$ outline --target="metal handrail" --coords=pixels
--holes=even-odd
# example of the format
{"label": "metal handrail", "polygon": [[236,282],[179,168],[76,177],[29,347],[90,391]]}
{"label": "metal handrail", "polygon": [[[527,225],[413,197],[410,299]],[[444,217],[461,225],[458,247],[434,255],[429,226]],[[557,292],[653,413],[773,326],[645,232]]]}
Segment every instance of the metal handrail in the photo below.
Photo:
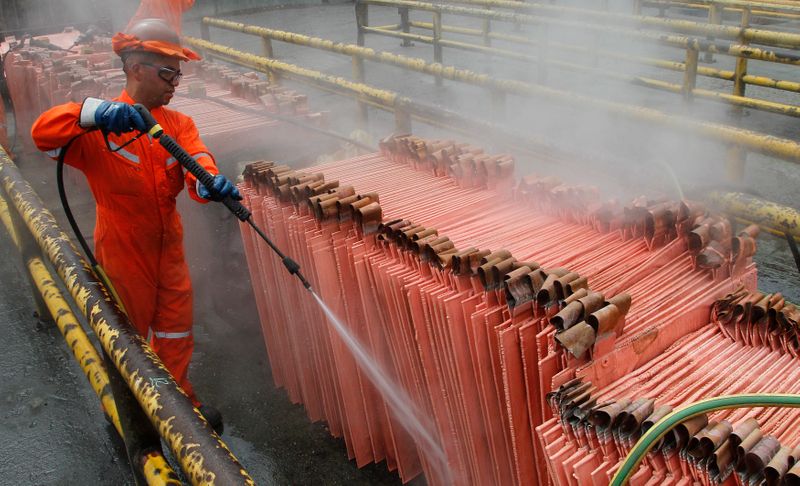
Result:
{"label": "metal handrail", "polygon": [[[548,87],[504,80],[521,94],[559,100],[574,106],[597,109],[634,120],[645,121],[681,132],[704,136],[719,142],[741,147],[747,150],[794,162],[800,162],[800,144],[792,140],[772,136],[748,130],[715,123],[697,121],[685,117],[669,115],[658,110],[613,102]],[[457,119],[459,123],[478,123],[466,117],[434,107],[424,105],[391,91],[329,75],[281,61],[240,51],[229,47],[193,37],[183,37],[184,43],[215,57],[278,77],[286,76],[324,89],[336,91],[357,98],[388,111],[404,110],[408,114],[425,119],[437,119],[444,122]],[[398,126],[399,130],[408,128]]]}
{"label": "metal handrail", "polygon": [[[308,47],[353,57],[354,79],[361,82],[364,78],[363,61],[368,60],[434,76],[438,79],[445,79],[488,88],[494,93],[528,95],[535,85],[521,81],[499,79],[472,71],[439,64],[431,64],[420,58],[413,58],[384,51],[378,51],[358,45],[341,43],[306,35],[209,17],[204,17],[202,33],[204,40],[211,40],[208,26],[258,36],[264,40],[264,52],[267,57],[273,57],[272,40]],[[587,73],[651,88],[676,93],[683,93],[687,90],[684,85],[666,82],[646,77],[629,75],[615,71],[552,59],[540,59],[535,55],[518,53],[490,47],[474,46],[476,50]],[[691,95],[699,98],[796,117],[800,117],[800,108],[795,106],[738,96],[693,87]],[[659,60],[646,59],[649,63],[679,71],[686,71],[686,64]],[[442,45],[457,47],[465,45],[454,41],[439,40]],[[433,43],[433,37],[415,36],[414,40]],[[621,59],[633,60],[617,53],[607,53]],[[800,83],[792,83],[785,88],[795,87],[800,93]],[[777,82],[768,78],[762,78],[760,83]],[[719,71],[718,76],[722,77],[726,74]],[[585,52],[590,53],[590,49],[586,48]],[[705,72],[698,68],[698,73]],[[732,78],[735,73],[729,72]]]}
{"label": "metal handrail", "polygon": [[[800,115],[799,106],[745,96],[747,83],[765,87],[795,91],[800,85],[794,82],[747,74],[748,60],[754,59],[800,66],[800,56],[757,47],[750,47],[751,43],[769,46],[796,48],[800,45],[800,34],[749,28],[750,10],[743,10],[740,27],[720,25],[721,10],[714,10],[709,23],[622,14],[570,7],[503,0],[453,0],[471,7],[407,0],[356,0],[356,13],[359,45],[364,46],[365,33],[373,33],[403,39],[403,46],[413,41],[433,44],[433,61],[443,63],[443,47],[450,47],[527,61],[534,60],[542,67],[541,76],[547,75],[543,68],[549,65],[620,79],[647,87],[682,94],[685,99],[701,98],[733,105],[732,117],[741,118],[744,107],[796,117]],[[552,25],[565,28],[578,28],[593,32],[611,33],[685,49],[685,63],[647,60],[646,64],[684,72],[683,85],[639,76],[628,76],[594,66],[590,68],[544,55],[532,60],[530,55],[491,47],[491,22],[496,20],[522,25]],[[441,38],[444,31],[462,29],[441,24],[444,13],[482,19],[483,46]],[[401,19],[400,26],[368,27],[368,5],[377,5],[397,8]],[[729,180],[739,180],[743,177],[746,153],[733,149],[726,163]],[[699,52],[704,52],[703,61],[711,62],[715,53],[737,57],[734,71],[715,70],[699,64]],[[734,83],[729,93],[697,88],[697,75],[728,79]],[[409,20],[409,10],[419,10],[432,13],[431,36],[411,34],[411,26],[428,28],[428,24],[414,23]],[[702,36],[706,39],[689,37],[672,32]],[[509,8],[512,12],[489,9]],[[461,31],[469,35],[477,33]],[[555,18],[556,14],[566,18]],[[594,52],[594,59],[600,56]]]}
{"label": "metal handrail", "polygon": [[739,0],[638,0],[638,4],[634,4],[634,13],[643,7],[656,8],[663,10],[673,7],[710,11],[716,9],[737,12],[749,11],[753,17],[763,17],[776,19],[795,20],[800,19],[800,8],[796,5],[776,3],[754,2]]}
{"label": "metal handrail", "polygon": [[[523,24],[534,24],[542,21],[561,25],[566,14],[569,18],[586,20],[608,26],[636,28],[651,28],[662,31],[739,41],[769,46],[787,48],[800,48],[800,34],[790,33],[745,27],[746,28],[683,20],[615,13],[572,7],[507,0],[459,0],[452,2],[485,8],[464,7],[451,4],[442,4],[408,0],[358,0],[358,3],[391,7],[401,9],[418,10],[442,14],[449,14]],[[501,8],[513,9],[514,13],[488,9]],[[517,13],[523,11],[532,13]]]}
{"label": "metal handrail", "polygon": [[[396,26],[370,27],[366,21],[368,4],[399,5],[401,9],[418,7],[424,3],[399,0],[358,0],[356,11],[359,35],[359,45],[364,45],[364,34],[371,33],[434,45],[434,62],[443,62],[442,47],[447,47],[490,54],[494,56],[530,62],[536,62],[540,65],[585,71],[611,78],[615,78],[652,88],[684,94],[687,99],[701,98],[736,106],[749,108],[796,117],[800,115],[800,111],[796,105],[771,101],[745,96],[746,84],[800,93],[800,83],[747,73],[747,59],[795,65],[800,65],[800,56],[789,53],[782,53],[735,43],[712,41],[656,32],[635,30],[622,30],[612,26],[559,19],[542,19],[542,21],[600,32],[617,34],[679,48],[686,50],[686,59],[684,63],[637,56],[627,56],[619,52],[547,42],[549,48],[566,49],[599,57],[607,57],[686,73],[683,85],[639,76],[624,75],[616,71],[593,67],[589,69],[582,64],[489,46],[492,38],[531,45],[536,45],[535,41],[526,40],[520,35],[492,33],[485,24],[483,30],[441,25],[441,10],[437,10],[439,4],[424,4],[428,10],[434,9],[434,23],[407,21]],[[698,65],[697,52],[706,52],[706,60],[715,53],[737,57],[737,66],[735,71],[726,71]],[[731,93],[696,88],[696,76],[704,76],[731,81],[735,84]],[[483,45],[466,43],[442,38],[442,31],[484,37]],[[430,36],[409,33],[410,27],[433,30],[434,34]],[[473,0],[482,3],[516,3],[506,0]]]}

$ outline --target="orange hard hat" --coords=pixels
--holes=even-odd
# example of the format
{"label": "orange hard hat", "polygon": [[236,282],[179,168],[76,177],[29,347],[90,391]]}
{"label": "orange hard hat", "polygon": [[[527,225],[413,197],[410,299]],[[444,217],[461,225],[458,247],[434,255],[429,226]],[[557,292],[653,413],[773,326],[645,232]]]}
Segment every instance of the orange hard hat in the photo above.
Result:
{"label": "orange hard hat", "polygon": [[183,61],[200,60],[200,56],[190,49],[181,46],[179,37],[167,22],[161,19],[152,18],[139,21],[124,33],[117,33],[112,39],[112,46],[115,53],[121,56],[126,53],[139,52],[148,52],[178,58]]}

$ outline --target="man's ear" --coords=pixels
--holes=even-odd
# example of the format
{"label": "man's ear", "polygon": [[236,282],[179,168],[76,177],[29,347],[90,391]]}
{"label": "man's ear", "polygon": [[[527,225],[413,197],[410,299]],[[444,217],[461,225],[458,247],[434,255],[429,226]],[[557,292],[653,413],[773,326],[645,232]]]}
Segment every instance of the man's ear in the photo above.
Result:
{"label": "man's ear", "polygon": [[128,69],[128,75],[137,81],[142,81],[143,73],[143,66],[139,63],[132,63]]}

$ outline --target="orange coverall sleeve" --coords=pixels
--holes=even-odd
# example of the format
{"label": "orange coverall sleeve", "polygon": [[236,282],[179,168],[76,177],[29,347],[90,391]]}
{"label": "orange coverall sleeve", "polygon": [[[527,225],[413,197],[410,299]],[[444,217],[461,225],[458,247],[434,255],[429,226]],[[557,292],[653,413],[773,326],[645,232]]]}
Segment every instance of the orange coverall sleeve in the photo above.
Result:
{"label": "orange coverall sleeve", "polygon": [[[213,175],[217,175],[219,172],[215,160],[210,152],[200,138],[199,133],[193,121],[189,116],[183,117],[182,128],[177,137],[177,142],[191,155],[192,155],[203,168]],[[197,178],[187,171],[185,177],[188,192],[190,197],[196,201],[202,203],[206,203],[210,201],[199,196],[196,190]]]}
{"label": "orange coverall sleeve", "polygon": [[[34,123],[31,130],[31,135],[37,147],[53,159],[57,159],[60,151],[64,147],[74,138],[89,131],[78,125],[82,104],[71,102],[62,105],[56,106],[44,112]],[[65,159],[65,163],[78,169],[83,169],[84,159],[82,152],[82,145],[79,138],[70,148]]]}

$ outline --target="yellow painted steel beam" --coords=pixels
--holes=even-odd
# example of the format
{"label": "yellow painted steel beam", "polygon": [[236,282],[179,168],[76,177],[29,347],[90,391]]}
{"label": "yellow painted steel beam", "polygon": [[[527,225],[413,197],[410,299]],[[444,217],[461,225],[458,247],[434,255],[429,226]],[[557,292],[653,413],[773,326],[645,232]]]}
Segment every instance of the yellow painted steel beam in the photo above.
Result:
{"label": "yellow painted steel beam", "polygon": [[364,32],[404,39],[411,40],[419,42],[433,44],[433,37],[417,34],[406,33],[392,30],[388,30],[375,27],[363,27],[361,28]]}
{"label": "yellow painted steel beam", "polygon": [[[27,263],[28,269],[58,328],[71,350],[74,357],[85,374],[92,388],[100,399],[104,411],[120,437],[124,439],[124,434],[111,390],[107,373],[102,359],[84,331],[55,282],[52,275],[40,258],[32,258]],[[142,471],[148,486],[179,486],[183,484],[160,451],[151,451],[142,458]]]}
{"label": "yellow painted steel beam", "polygon": [[[105,414],[114,427],[120,437],[124,436],[116,406],[110,387],[107,373],[101,357],[89,339],[54,280],[49,270],[40,258],[36,257],[27,260],[27,268],[52,317],[73,355],[100,401]],[[148,485],[153,486],[182,485],[177,475],[159,451],[151,451],[144,459],[143,473]],[[20,248],[20,244],[13,227],[5,198],[0,195],[0,219],[17,247]]]}
{"label": "yellow painted steel beam", "polygon": [[[655,109],[621,104],[544,86],[509,80],[494,80],[486,75],[478,75],[470,79],[475,85],[487,87],[502,87],[507,92],[521,95],[542,97],[553,100],[559,100],[576,107],[598,109],[636,120],[641,120],[673,129],[679,132],[703,136],[726,144],[737,145],[748,150],[794,162],[800,162],[800,144],[794,141],[721,124],[697,121],[689,118],[670,115]],[[401,99],[397,94],[359,83],[354,83],[307,69],[242,52],[231,48],[195,38],[184,37],[187,44],[230,61],[264,72],[270,69],[277,69],[283,74],[330,88],[340,88],[352,94],[362,95],[374,101],[383,101],[385,106],[394,107]],[[444,79],[455,79],[456,69],[435,64],[430,67]],[[402,98],[403,103],[412,103],[408,98]],[[370,97],[371,92],[378,95]]]}
{"label": "yellow painted steel beam", "polygon": [[[445,32],[481,37],[512,42],[529,45],[538,45],[541,43],[523,36],[493,31],[486,33],[480,29],[448,25],[443,25],[441,29]],[[433,30],[433,25],[431,22],[411,21],[408,23],[412,27],[428,30]]]}
{"label": "yellow painted steel beam", "polygon": [[177,475],[169,464],[164,456],[158,451],[150,451],[142,458],[143,466],[143,474],[149,486],[181,486],[184,484]]}
{"label": "yellow painted steel beam", "polygon": [[[101,401],[105,413],[122,438],[123,434],[113,396],[109,387],[107,372],[102,360],[52,278],[51,274],[40,258],[36,257],[26,262],[28,269],[58,328],[68,345],[75,359],[85,374],[93,390]],[[9,213],[9,209],[4,197],[0,194],[0,218],[19,249],[20,244],[15,232]]]}
{"label": "yellow painted steel beam", "polygon": [[100,399],[106,414],[121,437],[124,437],[117,410],[109,384],[107,372],[100,356],[92,344],[55,283],[51,274],[40,258],[33,258],[27,262],[28,268],[56,324],[70,348],[74,357],[86,375],[92,388]]}
{"label": "yellow painted steel beam", "polygon": [[741,193],[712,191],[707,196],[708,200],[725,211],[739,218],[756,223],[781,234],[789,234],[796,238],[800,238],[800,213],[797,209],[770,202],[748,194]]}
{"label": "yellow painted steel beam", "polygon": [[136,331],[79,254],[67,235],[58,227],[53,216],[45,207],[4,150],[0,149],[0,180],[8,197],[43,252],[57,270],[60,277],[79,309],[83,312],[107,355],[160,435],[168,445],[189,480],[194,484],[254,484],[248,473],[195,408],[158,357]]}

